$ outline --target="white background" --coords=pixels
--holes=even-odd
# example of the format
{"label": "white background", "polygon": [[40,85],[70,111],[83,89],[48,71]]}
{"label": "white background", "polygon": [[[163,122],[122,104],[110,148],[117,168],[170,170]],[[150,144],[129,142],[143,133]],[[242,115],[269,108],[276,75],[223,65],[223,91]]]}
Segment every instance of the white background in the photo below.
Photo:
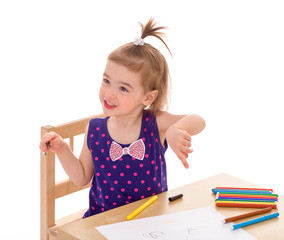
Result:
{"label": "white background", "polygon": [[[1,109],[0,140],[1,166],[0,170],[1,192],[1,239],[39,239],[40,181],[40,153],[39,149],[40,127],[44,125],[54,125],[92,115],[102,111],[98,99],[98,93],[106,58],[111,50],[139,36],[140,28],[137,22],[145,23],[152,15],[162,25],[169,27],[166,41],[173,54],[172,59],[166,49],[156,40],[149,38],[145,41],[151,43],[161,51],[169,61],[172,79],[172,95],[170,113],[197,113],[204,117],[208,125],[200,135],[194,136],[192,142],[194,151],[189,158],[190,168],[186,170],[175,156],[169,151],[167,155],[168,173],[168,181],[170,189],[223,172],[239,177],[264,187],[274,188],[276,192],[284,194],[283,159],[284,116],[283,112],[284,48],[284,1],[238,0],[158,1],[76,1],[68,0],[30,1],[0,0],[0,99]],[[87,207],[89,193],[85,192],[82,196],[74,196],[63,203],[59,199],[58,216]],[[61,170],[57,172],[57,178],[62,178],[64,175]]]}

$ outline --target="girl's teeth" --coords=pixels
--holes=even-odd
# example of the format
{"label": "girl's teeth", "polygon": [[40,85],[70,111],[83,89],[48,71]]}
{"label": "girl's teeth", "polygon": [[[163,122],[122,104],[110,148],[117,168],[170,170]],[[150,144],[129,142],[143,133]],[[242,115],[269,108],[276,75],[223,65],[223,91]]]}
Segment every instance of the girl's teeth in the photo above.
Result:
{"label": "girl's teeth", "polygon": [[106,103],[110,106],[115,106],[109,102],[106,101]]}

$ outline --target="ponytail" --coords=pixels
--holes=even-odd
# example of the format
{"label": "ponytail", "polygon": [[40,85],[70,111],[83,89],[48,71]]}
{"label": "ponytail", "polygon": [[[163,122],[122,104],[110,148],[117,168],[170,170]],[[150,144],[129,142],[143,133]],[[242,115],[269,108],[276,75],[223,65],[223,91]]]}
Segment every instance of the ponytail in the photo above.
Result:
{"label": "ponytail", "polygon": [[154,27],[157,25],[157,22],[154,22],[154,19],[152,18],[151,17],[145,26],[141,23],[139,23],[141,27],[141,38],[144,40],[146,37],[151,36],[158,38],[159,40],[163,42],[163,43],[166,47],[171,55],[173,54],[171,52],[167,45],[163,39],[163,38],[165,35],[165,33],[159,31],[167,28],[162,26],[158,27]]}

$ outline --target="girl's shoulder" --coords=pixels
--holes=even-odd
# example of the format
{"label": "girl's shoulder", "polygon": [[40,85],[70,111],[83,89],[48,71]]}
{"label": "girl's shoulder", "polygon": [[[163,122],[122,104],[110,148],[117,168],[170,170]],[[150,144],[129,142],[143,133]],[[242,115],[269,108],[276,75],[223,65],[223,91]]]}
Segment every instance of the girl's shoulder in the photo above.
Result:
{"label": "girl's shoulder", "polygon": [[147,122],[152,122],[154,121],[155,123],[156,119],[156,116],[149,111],[145,110],[144,110],[143,114],[143,118],[142,121]]}
{"label": "girl's shoulder", "polygon": [[89,124],[89,125],[93,124],[91,125],[96,124],[104,124],[106,121],[108,117],[100,117],[98,118],[94,118],[90,119]]}
{"label": "girl's shoulder", "polygon": [[89,131],[97,130],[97,131],[101,129],[103,129],[106,124],[107,118],[109,117],[105,117],[101,118],[94,118],[89,121],[88,127]]}

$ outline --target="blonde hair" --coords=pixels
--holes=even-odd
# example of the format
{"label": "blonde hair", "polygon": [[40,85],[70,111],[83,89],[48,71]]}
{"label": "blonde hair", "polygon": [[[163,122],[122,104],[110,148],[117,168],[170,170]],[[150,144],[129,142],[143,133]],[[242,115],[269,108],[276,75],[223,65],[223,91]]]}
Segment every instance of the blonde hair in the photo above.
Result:
{"label": "blonde hair", "polygon": [[[164,57],[156,48],[149,44],[145,43],[136,45],[132,42],[126,44],[121,46],[109,54],[108,59],[122,65],[126,67],[131,71],[140,73],[142,80],[142,85],[146,91],[158,90],[158,95],[154,102],[149,106],[147,110],[151,111],[154,115],[168,106],[168,96],[170,81],[168,65],[166,60]],[[145,26],[139,23],[142,29],[141,32],[141,39],[145,39],[146,37],[151,36],[155,37],[162,41],[170,53],[171,53],[167,45],[162,38],[165,34],[159,31],[167,27],[155,27],[156,25],[153,18],[150,19]]]}

